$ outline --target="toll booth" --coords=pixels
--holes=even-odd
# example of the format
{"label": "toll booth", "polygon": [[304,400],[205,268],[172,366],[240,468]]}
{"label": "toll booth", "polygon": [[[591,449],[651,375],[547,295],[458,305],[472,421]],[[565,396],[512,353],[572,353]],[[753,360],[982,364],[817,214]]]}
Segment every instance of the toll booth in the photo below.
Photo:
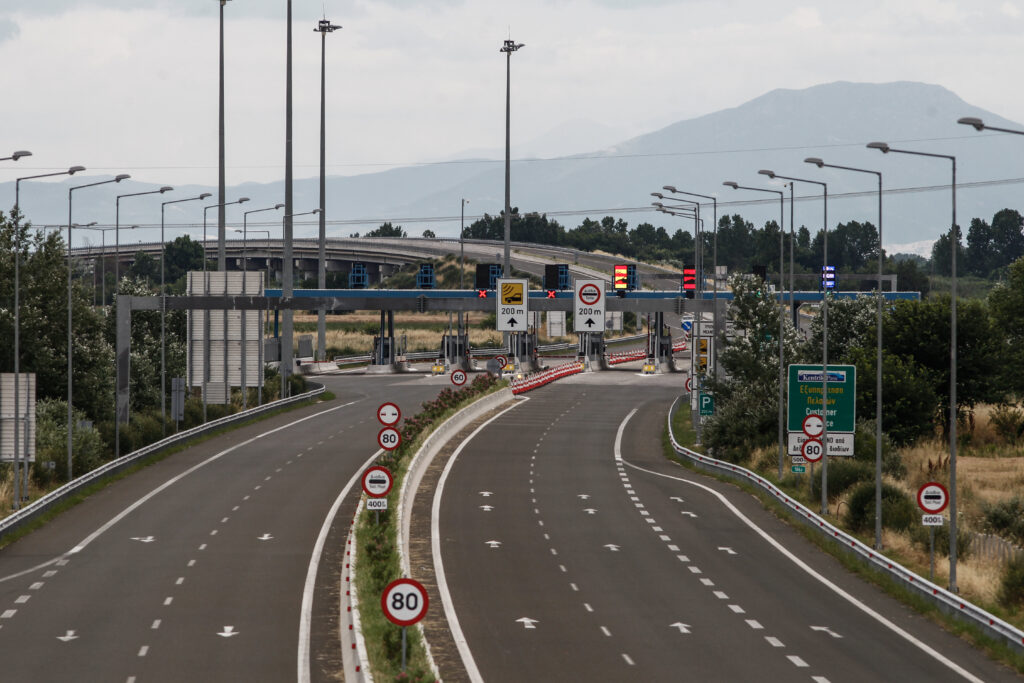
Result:
{"label": "toll booth", "polygon": [[521,369],[526,372],[531,372],[539,369],[539,362],[537,352],[537,336],[535,332],[514,332],[509,335],[510,354],[516,359],[517,368]]}
{"label": "toll booth", "polygon": [[394,332],[394,311],[381,311],[379,334],[374,336],[372,357],[367,371],[373,373],[382,373],[397,372],[404,369],[404,364],[399,363],[398,352]]}
{"label": "toll booth", "polygon": [[603,369],[608,369],[607,361],[605,356],[606,346],[603,336],[603,332],[585,332],[578,333],[579,339],[577,354],[578,360],[585,361],[588,368],[592,370]]}
{"label": "toll booth", "polygon": [[446,365],[451,369],[456,369],[469,370],[468,339],[468,334],[447,334],[443,335],[439,358],[444,359]]}
{"label": "toll booth", "polygon": [[675,370],[673,355],[673,347],[671,334],[665,324],[663,312],[655,312],[648,331],[647,348],[647,356],[654,361],[660,371],[671,372]]}

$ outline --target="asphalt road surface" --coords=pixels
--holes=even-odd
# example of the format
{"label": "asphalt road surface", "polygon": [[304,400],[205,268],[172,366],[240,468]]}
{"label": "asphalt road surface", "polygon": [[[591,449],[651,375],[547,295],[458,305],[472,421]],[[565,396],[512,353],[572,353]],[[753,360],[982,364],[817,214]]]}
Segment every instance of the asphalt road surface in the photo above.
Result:
{"label": "asphalt road surface", "polygon": [[680,376],[643,376],[620,371],[576,376],[530,393],[528,400],[494,420],[466,444],[449,471],[441,492],[436,544],[449,592],[442,600],[458,619],[466,671],[441,672],[443,680],[528,681],[883,681],[980,681],[1021,680],[1017,675],[855,577],[737,488],[688,471],[661,457],[666,410],[679,391]]}
{"label": "asphalt road surface", "polygon": [[[339,557],[361,486],[357,480],[331,523],[332,506],[378,448],[376,410],[383,401],[396,402],[407,417],[449,383],[446,377],[394,375],[325,377],[325,382],[337,399],[276,416],[208,440],[116,482],[0,552],[0,681],[292,681],[301,678],[303,658],[313,680],[335,680],[341,668],[337,624]],[[326,542],[312,583],[307,584],[315,546],[322,533]]]}

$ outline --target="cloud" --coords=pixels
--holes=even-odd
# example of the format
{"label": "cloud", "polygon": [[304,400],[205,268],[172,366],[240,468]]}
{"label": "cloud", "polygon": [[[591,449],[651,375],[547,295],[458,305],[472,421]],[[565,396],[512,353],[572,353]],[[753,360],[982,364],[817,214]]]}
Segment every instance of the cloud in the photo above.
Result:
{"label": "cloud", "polygon": [[4,18],[0,18],[0,43],[18,37],[20,30],[18,24],[11,20]]}

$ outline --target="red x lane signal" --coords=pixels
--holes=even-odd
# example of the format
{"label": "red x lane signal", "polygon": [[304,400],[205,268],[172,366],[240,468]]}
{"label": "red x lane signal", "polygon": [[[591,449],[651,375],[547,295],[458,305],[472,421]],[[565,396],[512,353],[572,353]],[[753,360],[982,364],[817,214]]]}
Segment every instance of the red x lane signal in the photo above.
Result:
{"label": "red x lane signal", "polygon": [[547,296],[546,298],[550,299],[554,299],[556,298],[556,294],[555,290],[547,290]]}
{"label": "red x lane signal", "polygon": [[486,299],[487,297],[487,290],[477,290],[478,292],[478,298]]}

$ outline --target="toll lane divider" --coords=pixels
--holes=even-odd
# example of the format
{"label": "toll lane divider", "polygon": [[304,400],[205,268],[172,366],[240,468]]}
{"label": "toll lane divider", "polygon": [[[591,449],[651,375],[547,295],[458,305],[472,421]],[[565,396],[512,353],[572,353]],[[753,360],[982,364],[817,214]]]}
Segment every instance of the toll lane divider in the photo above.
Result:
{"label": "toll lane divider", "polygon": [[142,460],[175,445],[184,443],[228,425],[246,420],[283,407],[304,401],[323,393],[326,389],[322,384],[312,390],[295,396],[267,403],[263,405],[217,419],[178,433],[155,442],[102,465],[78,477],[14,512],[0,522],[0,538],[32,521],[60,502],[92,484],[111,477]]}
{"label": "toll lane divider", "polygon": [[[452,437],[479,417],[514,398],[512,390],[503,389],[477,400],[448,419],[427,436],[423,443],[410,462],[402,480],[396,512],[398,533],[398,550],[401,572],[404,577],[412,577],[409,555],[409,547],[411,532],[411,519],[415,496],[424,475],[436,455]],[[414,625],[419,631],[429,665],[435,677],[439,676],[438,670],[423,630],[423,622],[419,621]],[[358,613],[358,606],[353,604],[353,612]],[[358,614],[354,614],[355,621],[358,625]],[[364,671],[370,672],[364,665]]]}
{"label": "toll lane divider", "polygon": [[678,398],[668,413],[668,431],[674,451],[700,468],[754,484],[771,495],[793,513],[796,517],[864,562],[886,574],[956,619],[976,625],[987,635],[995,640],[1006,643],[1017,652],[1024,653],[1024,632],[974,604],[922,577],[829,523],[760,475],[737,465],[710,457],[684,447],[677,442],[672,429],[672,418],[679,402]]}
{"label": "toll lane divider", "polygon": [[511,390],[513,394],[517,395],[545,385],[551,382],[561,378],[582,372],[584,368],[583,362],[573,361],[575,362],[565,363],[543,371],[531,374],[521,379],[516,379],[511,382]]}

